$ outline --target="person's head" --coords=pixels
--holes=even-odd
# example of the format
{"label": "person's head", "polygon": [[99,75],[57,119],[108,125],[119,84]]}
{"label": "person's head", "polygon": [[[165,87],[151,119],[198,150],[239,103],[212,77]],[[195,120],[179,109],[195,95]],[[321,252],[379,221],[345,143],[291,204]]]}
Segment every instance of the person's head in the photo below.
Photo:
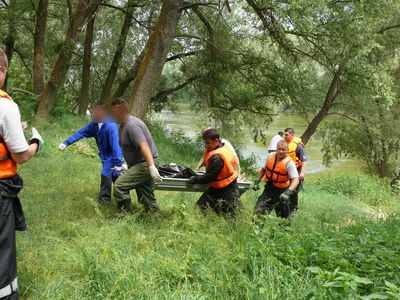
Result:
{"label": "person's head", "polygon": [[289,143],[293,140],[295,133],[293,128],[286,128],[284,131],[284,137],[287,143]]}
{"label": "person's head", "polygon": [[92,120],[97,123],[102,123],[107,116],[107,110],[105,104],[99,103],[97,103],[93,105],[90,110],[91,114]]}
{"label": "person's head", "polygon": [[283,131],[279,131],[278,134],[279,136],[283,137],[284,133]]}
{"label": "person's head", "polygon": [[209,151],[211,151],[221,146],[221,141],[220,136],[216,129],[212,128],[206,128],[202,133],[202,138],[204,142],[206,150]]}
{"label": "person's head", "polygon": [[278,160],[281,160],[287,157],[288,153],[288,145],[286,141],[284,140],[280,140],[277,145],[277,149],[276,153]]}
{"label": "person's head", "polygon": [[128,117],[129,115],[129,108],[128,104],[124,99],[120,98],[116,98],[116,99],[112,101],[111,108],[111,112],[114,119],[119,123],[124,123]]}
{"label": "person's head", "polygon": [[3,87],[5,82],[6,76],[8,69],[8,59],[6,54],[3,49],[0,48],[0,88],[2,88]]}

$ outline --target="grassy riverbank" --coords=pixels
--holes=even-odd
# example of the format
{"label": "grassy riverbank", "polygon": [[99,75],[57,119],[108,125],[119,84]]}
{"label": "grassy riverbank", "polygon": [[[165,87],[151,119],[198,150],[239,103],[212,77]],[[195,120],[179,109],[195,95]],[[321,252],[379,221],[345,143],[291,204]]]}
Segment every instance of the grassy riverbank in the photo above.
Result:
{"label": "grassy riverbank", "polygon": [[[254,223],[251,213],[258,193],[251,191],[241,197],[246,209],[235,222],[211,215],[202,217],[194,207],[198,194],[166,192],[156,192],[163,213],[156,217],[146,215],[137,206],[137,212],[129,217],[119,218],[115,207],[98,207],[96,202],[99,180],[99,163],[92,143],[83,143],[60,153],[56,146],[83,123],[81,119],[67,119],[42,130],[47,142],[44,152],[21,170],[26,187],[22,194],[24,206],[29,225],[29,231],[18,235],[18,263],[22,299],[272,299],[357,299],[363,296],[371,296],[364,299],[399,299],[400,291],[400,224],[398,199],[392,198],[384,182],[353,169],[311,175],[301,196],[301,208],[290,226],[282,226],[282,221],[271,216]],[[176,162],[194,166],[200,155],[199,149],[180,138],[166,138],[160,129],[153,129],[163,162]]]}

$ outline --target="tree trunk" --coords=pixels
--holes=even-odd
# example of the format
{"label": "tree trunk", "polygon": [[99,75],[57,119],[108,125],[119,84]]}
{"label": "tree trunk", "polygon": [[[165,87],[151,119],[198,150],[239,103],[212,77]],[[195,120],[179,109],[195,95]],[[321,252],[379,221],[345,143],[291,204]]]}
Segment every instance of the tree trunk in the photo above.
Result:
{"label": "tree trunk", "polygon": [[101,101],[104,103],[108,103],[111,101],[112,89],[120,63],[128,34],[132,19],[132,16],[134,8],[134,4],[137,0],[129,0],[126,6],[126,10],[124,20],[118,42],[116,50],[104,85],[102,90],[101,97]]}
{"label": "tree trunk", "polygon": [[[9,3],[7,10],[8,18],[8,31],[7,35],[4,40],[5,48],[5,53],[8,59],[9,68],[10,67],[14,51],[15,42],[16,22],[16,11],[15,13],[16,7],[15,8],[16,2],[16,0],[10,0]],[[8,77],[7,75],[3,88],[6,90],[7,88]]]}
{"label": "tree trunk", "polygon": [[79,108],[79,114],[84,115],[88,107],[90,95],[89,90],[90,90],[91,70],[92,45],[93,41],[95,16],[93,15],[87,25],[85,35],[84,51],[82,71],[82,79],[80,93],[78,100]]}
{"label": "tree trunk", "polygon": [[318,113],[314,117],[308,125],[303,134],[301,138],[304,144],[307,144],[312,136],[316,131],[318,127],[323,120],[328,114],[331,108],[340,92],[340,77],[343,69],[341,65],[335,73],[330,85],[323,104]]}
{"label": "tree trunk", "polygon": [[64,83],[70,64],[72,57],[72,53],[81,30],[87,18],[93,15],[102,0],[80,0],[77,5],[70,19],[70,23],[61,49],[51,73],[50,78],[38,98],[38,102],[37,117],[47,119],[51,111],[55,104],[56,97],[58,90]]}
{"label": "tree trunk", "polygon": [[36,14],[35,30],[34,37],[34,45],[33,68],[33,90],[35,94],[39,95],[43,91],[44,85],[44,72],[45,46],[45,37],[47,24],[48,8],[48,0],[40,0]]}
{"label": "tree trunk", "polygon": [[115,98],[122,97],[125,93],[125,92],[128,88],[130,83],[136,78],[140,64],[143,59],[144,55],[144,51],[145,49],[142,50],[142,51],[137,58],[136,58],[131,72],[127,73],[125,78],[120,82],[114,93],[113,98]]}
{"label": "tree trunk", "polygon": [[183,0],[163,0],[159,18],[146,44],[144,57],[139,67],[138,73],[134,81],[133,88],[133,93],[129,100],[131,111],[138,117],[143,118],[147,112],[150,101],[159,83],[163,68],[171,45],[175,37],[177,24],[180,16]]}

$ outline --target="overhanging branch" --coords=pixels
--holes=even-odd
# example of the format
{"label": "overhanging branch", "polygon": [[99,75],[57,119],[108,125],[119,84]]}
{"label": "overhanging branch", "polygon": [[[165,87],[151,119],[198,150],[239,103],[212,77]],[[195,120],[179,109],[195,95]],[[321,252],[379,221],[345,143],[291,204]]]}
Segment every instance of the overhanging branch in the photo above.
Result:
{"label": "overhanging branch", "polygon": [[395,24],[397,25],[388,26],[383,28],[379,31],[377,32],[381,34],[382,34],[386,32],[387,31],[394,29],[400,28],[400,24]]}
{"label": "overhanging branch", "polygon": [[196,50],[192,51],[183,53],[176,54],[171,56],[166,59],[167,62],[179,59],[186,57],[195,55],[202,51],[203,50]]}

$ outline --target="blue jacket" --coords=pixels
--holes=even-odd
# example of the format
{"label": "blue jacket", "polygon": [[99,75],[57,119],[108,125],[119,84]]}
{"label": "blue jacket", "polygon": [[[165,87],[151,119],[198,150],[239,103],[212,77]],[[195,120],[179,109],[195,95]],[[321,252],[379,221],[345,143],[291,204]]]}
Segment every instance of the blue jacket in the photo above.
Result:
{"label": "blue jacket", "polygon": [[111,173],[110,169],[116,166],[121,166],[123,163],[123,157],[119,142],[119,131],[118,126],[113,120],[109,118],[104,121],[102,126],[100,130],[98,124],[99,123],[91,122],[87,125],[65,140],[64,144],[68,146],[74,143],[83,138],[95,138],[99,151],[99,155],[102,161],[103,165],[103,175],[107,176]]}

